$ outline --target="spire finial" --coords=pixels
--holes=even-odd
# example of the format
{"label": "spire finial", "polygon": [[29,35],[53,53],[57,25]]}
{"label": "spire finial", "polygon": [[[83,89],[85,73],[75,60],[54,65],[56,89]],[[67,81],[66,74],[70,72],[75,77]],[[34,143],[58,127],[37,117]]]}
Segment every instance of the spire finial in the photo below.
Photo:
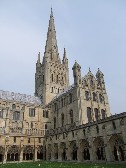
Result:
{"label": "spire finial", "polygon": [[38,63],[40,63],[40,51],[38,54]]}
{"label": "spire finial", "polygon": [[52,7],[51,5],[51,16],[53,16],[53,12]]}
{"label": "spire finial", "polygon": [[89,68],[89,72],[91,72],[90,67]]}

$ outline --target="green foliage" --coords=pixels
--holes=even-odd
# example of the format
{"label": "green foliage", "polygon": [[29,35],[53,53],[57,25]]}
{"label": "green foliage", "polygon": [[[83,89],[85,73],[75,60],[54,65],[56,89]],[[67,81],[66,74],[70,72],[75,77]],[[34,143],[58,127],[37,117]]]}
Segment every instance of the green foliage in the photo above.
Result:
{"label": "green foliage", "polygon": [[126,168],[126,164],[118,164],[98,163],[100,164],[96,163],[79,163],[73,162],[75,163],[71,162],[29,162],[25,163],[11,163],[0,165],[0,168]]}

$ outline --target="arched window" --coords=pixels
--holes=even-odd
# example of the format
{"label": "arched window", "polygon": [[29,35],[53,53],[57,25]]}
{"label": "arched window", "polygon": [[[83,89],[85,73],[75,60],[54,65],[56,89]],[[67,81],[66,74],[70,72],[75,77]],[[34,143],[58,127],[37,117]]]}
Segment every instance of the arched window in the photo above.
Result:
{"label": "arched window", "polygon": [[59,80],[58,78],[59,78],[57,74],[57,82],[58,84]]}
{"label": "arched window", "polygon": [[20,112],[16,111],[13,113],[13,120],[19,120],[20,118]]}
{"label": "arched window", "polygon": [[33,122],[31,122],[31,128],[33,128]]}
{"label": "arched window", "polygon": [[61,114],[61,123],[63,127],[64,125],[64,114]]}
{"label": "arched window", "polygon": [[104,98],[100,93],[99,96],[100,103],[103,103]]}
{"label": "arched window", "polygon": [[87,114],[88,122],[91,122],[92,119],[91,114],[91,108],[89,107],[87,107]]}
{"label": "arched window", "polygon": [[69,103],[72,103],[72,94],[70,92],[69,97]]}
{"label": "arched window", "polygon": [[89,98],[89,92],[87,91],[85,91],[85,98],[88,102]]}
{"label": "arched window", "polygon": [[106,110],[102,109],[101,110],[102,119],[105,119],[105,111]]}
{"label": "arched window", "polygon": [[16,105],[14,103],[12,106],[12,109],[16,109]]}
{"label": "arched window", "polygon": [[97,96],[95,92],[91,93],[93,94],[93,101],[96,101],[97,100]]}
{"label": "arched window", "polygon": [[70,121],[72,125],[73,123],[73,110],[70,110]]}
{"label": "arched window", "polygon": [[48,110],[46,110],[46,118],[48,118]]}
{"label": "arched window", "polygon": [[47,129],[47,124],[45,124],[45,129]]}
{"label": "arched window", "polygon": [[51,76],[52,81],[53,83],[53,73]]}
{"label": "arched window", "polygon": [[53,86],[51,92],[53,93]]}
{"label": "arched window", "polygon": [[58,89],[58,94],[59,92],[59,87]]}
{"label": "arched window", "polygon": [[54,130],[56,127],[56,117],[54,117]]}
{"label": "arched window", "polygon": [[94,110],[96,122],[98,119],[98,109],[96,108]]}

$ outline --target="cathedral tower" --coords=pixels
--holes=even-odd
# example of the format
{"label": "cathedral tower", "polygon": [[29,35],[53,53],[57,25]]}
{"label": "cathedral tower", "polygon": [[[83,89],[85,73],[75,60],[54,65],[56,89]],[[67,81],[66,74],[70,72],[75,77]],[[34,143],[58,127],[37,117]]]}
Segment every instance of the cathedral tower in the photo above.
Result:
{"label": "cathedral tower", "polygon": [[66,56],[66,50],[64,49],[63,59],[61,63],[61,61],[59,56],[57,43],[55,27],[53,13],[51,8],[51,12],[50,17],[46,43],[45,50],[42,63],[40,61],[40,52],[38,55],[38,60],[36,64],[35,83],[35,95],[41,98],[42,102],[44,105],[50,102],[57,94],[61,92],[66,88],[68,87],[69,83],[69,77],[68,60]]}

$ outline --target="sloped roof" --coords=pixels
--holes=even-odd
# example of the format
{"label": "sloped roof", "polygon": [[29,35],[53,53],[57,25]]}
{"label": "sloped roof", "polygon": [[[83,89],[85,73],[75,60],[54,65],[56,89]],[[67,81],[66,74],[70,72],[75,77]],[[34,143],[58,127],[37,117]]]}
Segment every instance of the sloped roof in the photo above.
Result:
{"label": "sloped roof", "polygon": [[41,104],[41,100],[37,97],[29,95],[17,93],[6,91],[0,90],[0,99],[7,100],[15,101],[18,102],[26,104],[25,103],[31,104],[35,104],[40,105]]}

